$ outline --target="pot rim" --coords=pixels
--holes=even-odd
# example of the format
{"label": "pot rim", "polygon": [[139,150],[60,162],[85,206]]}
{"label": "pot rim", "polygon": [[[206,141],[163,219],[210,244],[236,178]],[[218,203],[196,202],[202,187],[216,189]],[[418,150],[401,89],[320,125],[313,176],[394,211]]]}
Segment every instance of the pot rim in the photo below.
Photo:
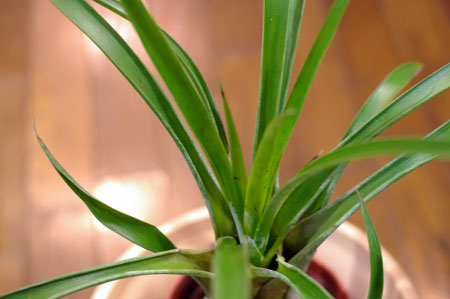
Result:
{"label": "pot rim", "polygon": [[[384,271],[388,273],[394,278],[396,288],[402,296],[404,298],[414,299],[418,297],[416,291],[411,282],[393,256],[381,245]],[[161,232],[166,235],[169,235],[185,226],[202,221],[209,220],[209,213],[205,206],[187,212],[166,222],[158,227]],[[355,225],[349,222],[343,222],[336,230],[340,232],[354,242],[368,251],[369,249],[365,232]],[[91,299],[106,299],[118,282],[117,280],[98,285],[91,296]],[[119,261],[139,256],[148,250],[134,244],[122,254],[119,257],[116,261]]]}

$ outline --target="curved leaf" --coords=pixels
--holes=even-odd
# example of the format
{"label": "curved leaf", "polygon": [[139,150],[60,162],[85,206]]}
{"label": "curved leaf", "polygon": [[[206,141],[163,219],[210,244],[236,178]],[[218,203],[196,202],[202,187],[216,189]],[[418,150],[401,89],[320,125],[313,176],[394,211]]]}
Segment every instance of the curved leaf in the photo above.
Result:
{"label": "curved leaf", "polygon": [[262,212],[272,193],[278,169],[284,149],[285,145],[284,141],[289,133],[287,129],[294,118],[294,114],[288,110],[279,115],[269,124],[259,145],[255,155],[248,182],[245,200],[245,213],[244,226],[247,234],[252,236],[256,227],[257,223]]}
{"label": "curved leaf", "polygon": [[360,206],[364,220],[365,225],[368,239],[369,247],[370,259],[371,271],[370,286],[369,293],[367,299],[381,299],[383,291],[383,263],[381,249],[379,241],[373,224],[370,218],[364,202],[361,197],[358,191],[356,191],[359,200]]}
{"label": "curved leaf", "polygon": [[[326,155],[311,162],[307,165],[292,179],[281,188],[277,192],[266,207],[271,213],[262,214],[267,218],[262,218],[260,223],[266,226],[271,227],[276,215],[288,196],[293,191],[303,182],[313,175],[321,171],[340,164],[346,162],[359,159],[379,156],[406,153],[404,154],[425,153],[439,155],[444,158],[450,158],[450,142],[414,139],[387,139],[355,144],[350,144],[335,150]],[[267,241],[268,236],[262,236],[254,240],[260,249],[264,251]]]}
{"label": "curved leaf", "polygon": [[344,138],[350,134],[356,131],[368,121],[371,119],[393,100],[394,98],[410,81],[422,68],[421,63],[410,62],[401,65],[394,69],[382,82],[374,91],[361,108],[352,122],[344,136]]}
{"label": "curved leaf", "polygon": [[251,285],[249,276],[249,263],[245,248],[243,245],[238,245],[233,237],[225,237],[218,240],[218,244],[214,254],[213,265],[213,272],[215,273],[215,277],[213,281],[213,299],[226,299],[230,298],[237,299],[245,299],[250,298]]}
{"label": "curved leaf", "polygon": [[[364,203],[368,201],[380,192],[410,172],[432,160],[438,158],[440,155],[430,154],[418,154],[409,156],[401,156],[393,160],[379,170],[322,210],[303,220],[292,228],[288,236],[285,240],[288,247],[297,252],[296,255],[288,262],[295,264],[301,261],[320,245],[334,230],[354,213],[358,210],[359,206],[356,190],[360,192]],[[425,140],[444,140],[450,143],[450,120],[427,136]]]}
{"label": "curved leaf", "polygon": [[[213,179],[206,165],[197,148],[160,87],[133,51],[105,20],[84,0],[52,0],[55,6],[64,14],[92,40],[104,53],[137,91],[158,117],[176,143],[187,162],[197,182],[208,207],[216,234],[220,236],[234,233],[234,226],[229,217],[230,213],[221,191]],[[112,1],[97,1],[101,3],[108,2],[116,3]]]}
{"label": "curved leaf", "polygon": [[234,175],[234,179],[237,180],[241,190],[241,194],[245,197],[246,188],[247,182],[247,176],[243,154],[237,131],[230,108],[229,106],[224,92],[222,86],[220,86],[227,128],[228,133],[230,141],[229,142],[230,149],[230,153]]}
{"label": "curved leaf", "polygon": [[[259,148],[265,148],[260,145],[268,132],[269,127],[265,130],[260,143],[254,149],[254,165],[250,173],[245,202],[245,229],[251,235],[253,235],[257,225],[255,216],[261,215],[262,211],[265,207],[268,200],[267,196],[271,194],[276,178],[278,167],[300,113],[307,94],[319,65],[332,38],[342,17],[349,0],[336,0],[331,9],[317,37],[294,86],[284,111],[293,115],[283,121],[283,134],[278,135],[276,148],[272,145],[271,156],[263,156],[258,153],[263,151]],[[263,159],[271,159],[270,167],[267,167],[269,173],[254,171],[258,154]],[[254,176],[262,176],[256,180],[263,180],[264,185],[257,182],[260,185],[253,183],[252,172]],[[249,191],[253,195],[249,200]],[[254,199],[253,194],[257,194]],[[273,1],[276,2],[284,2],[282,1]],[[272,122],[276,122],[275,118]]]}
{"label": "curved leaf", "polygon": [[[191,80],[206,106],[213,120],[225,148],[228,152],[228,144],[223,124],[209,89],[204,78],[193,61],[180,45],[166,32],[161,29],[172,49],[180,60],[184,69]],[[114,12],[127,20],[128,16],[125,10],[121,4],[115,0],[93,0],[96,2]]]}
{"label": "curved leaf", "polygon": [[298,268],[283,261],[281,257],[277,257],[278,267],[277,271],[272,270],[264,268],[252,268],[252,274],[256,277],[263,277],[279,279],[288,285],[303,299],[332,299],[333,297],[319,284],[304,272]]}
{"label": "curved leaf", "polygon": [[220,116],[216,106],[206,82],[199,70],[193,61],[180,45],[166,32],[162,30],[169,43],[169,44],[181,62],[184,69],[195,87],[210,115],[213,121],[217,131],[222,141],[223,145],[227,152],[229,151],[229,147],[223,124]]}
{"label": "curved leaf", "polygon": [[122,261],[88,269],[61,276],[31,285],[6,295],[1,298],[8,299],[20,299],[25,298],[48,299],[59,298],[92,286],[119,279],[136,276],[159,274],[174,274],[187,275],[204,278],[213,278],[213,274],[208,271],[209,267],[210,253],[179,250],[171,250]]}
{"label": "curved leaf", "polygon": [[150,15],[141,1],[129,0],[122,0],[121,2],[129,18],[137,32],[147,52],[178,105],[184,117],[192,130],[203,150],[221,186],[227,200],[231,205],[232,214],[239,234],[242,236],[243,232],[242,228],[243,205],[243,201],[237,185],[234,181],[231,165],[226,152],[219,135],[203,101],[184,70],[180,61],[170,46],[166,38],[154,20]]}
{"label": "curved leaf", "polygon": [[175,247],[171,241],[161,232],[154,226],[125,214],[110,207],[98,200],[81,187],[66,171],[54,157],[48,149],[42,139],[38,136],[36,131],[36,136],[41,147],[56,170],[66,183],[87,206],[95,217],[104,225],[113,231],[134,243],[146,249],[156,252],[174,249]]}
{"label": "curved leaf", "polygon": [[374,138],[395,123],[418,107],[425,103],[450,87],[450,64],[449,64],[436,71],[401,95],[395,100],[393,101],[380,112],[366,123],[359,129],[350,134],[342,140],[338,147],[353,142],[357,142]]}
{"label": "curved leaf", "polygon": [[105,7],[124,18],[127,18],[127,16],[126,12],[123,7],[118,0],[92,0],[95,2]]}
{"label": "curved leaf", "polygon": [[[345,136],[350,138],[344,138],[337,148],[356,141],[369,140],[375,137],[394,123],[450,86],[449,71],[449,67],[447,66],[433,73],[396,99],[392,104],[386,105],[404,86],[414,75],[420,69],[420,65],[416,63],[408,63],[398,67],[388,75],[388,76],[377,88],[356,117]],[[337,182],[346,166],[345,162],[332,173],[324,175],[317,173],[315,181],[324,183],[318,185],[322,192],[314,192],[313,202],[303,216],[308,216],[314,213],[326,205]],[[280,218],[286,225],[299,216],[296,209],[287,210],[287,206],[284,211],[290,211],[291,216]],[[295,197],[290,200],[295,202]],[[362,137],[363,133],[367,136]]]}

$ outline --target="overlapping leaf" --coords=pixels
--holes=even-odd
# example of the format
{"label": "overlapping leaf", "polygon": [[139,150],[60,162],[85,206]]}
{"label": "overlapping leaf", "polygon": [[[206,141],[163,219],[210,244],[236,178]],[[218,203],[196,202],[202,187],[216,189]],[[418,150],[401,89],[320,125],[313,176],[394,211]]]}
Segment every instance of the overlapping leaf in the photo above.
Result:
{"label": "overlapping leaf", "polygon": [[213,274],[208,271],[211,254],[207,252],[199,252],[180,250],[172,250],[164,252],[152,254],[80,271],[58,277],[31,285],[6,295],[1,298],[8,299],[20,299],[25,298],[50,299],[59,298],[89,287],[110,281],[135,276],[159,274],[178,274],[210,279],[213,278]]}
{"label": "overlapping leaf", "polygon": [[165,251],[176,248],[172,242],[161,232],[154,226],[125,214],[110,207],[98,200],[80,186],[67,172],[54,157],[40,137],[36,134],[39,144],[56,170],[66,183],[73,191],[87,206],[95,217],[104,225],[113,231],[134,243],[142,247],[155,252]]}
{"label": "overlapping leaf", "polygon": [[306,299],[329,299],[333,298],[324,288],[304,272],[298,268],[285,262],[279,256],[277,260],[278,264],[278,268],[276,272],[272,270],[263,268],[253,268],[252,273],[257,277],[266,277],[278,279],[282,281],[291,287],[301,298]]}
{"label": "overlapping leaf", "polygon": [[[260,224],[267,228],[258,231],[269,231],[276,215],[290,193],[294,191],[300,184],[316,173],[343,163],[354,160],[385,155],[390,155],[404,153],[408,154],[421,153],[425,153],[439,155],[444,158],[450,158],[450,141],[438,141],[414,139],[387,139],[355,144],[350,144],[335,150],[324,156],[313,161],[307,165],[292,179],[281,188],[276,193],[267,207],[273,213],[267,213],[267,218],[261,219]],[[255,239],[258,246],[263,251],[267,244],[268,234],[262,234]]]}
{"label": "overlapping leaf", "polygon": [[[270,159],[270,167],[266,167],[270,172],[260,172],[260,175],[267,177],[261,187],[263,190],[258,191],[259,195],[254,198],[249,198],[248,195],[251,188],[255,188],[255,184],[252,183],[252,173],[257,173],[254,169],[257,165],[256,159],[259,152],[265,152],[266,150],[260,143],[256,149],[255,161],[250,174],[247,190],[247,197],[245,200],[245,216],[249,219],[245,221],[246,231],[251,235],[255,232],[257,221],[254,215],[259,216],[267,203],[275,182],[276,175],[280,161],[285,150],[295,125],[297,119],[302,109],[303,104],[315,74],[326,50],[336,30],[342,16],[348,3],[348,0],[336,0],[332,7],[312,48],[298,77],[288,101],[284,110],[288,114],[293,115],[283,120],[283,134],[280,134],[276,142],[276,148],[269,144],[269,148],[274,147],[270,152],[270,156],[262,157],[264,159]],[[263,139],[268,135],[268,132],[264,132]],[[266,181],[273,185],[265,185]],[[273,122],[278,121],[274,118]]]}
{"label": "overlapping leaf", "polygon": [[[51,0],[57,7],[98,46],[137,91],[156,114],[176,143],[187,162],[196,180],[209,208],[215,230],[218,236],[233,233],[234,228],[222,193],[212,178],[204,161],[191,138],[184,127],[167,98],[162,91],[160,87],[133,51],[105,20],[84,0]],[[121,11],[122,7],[115,5],[116,1],[105,1],[110,2]]]}
{"label": "overlapping leaf", "polygon": [[238,245],[232,237],[225,237],[219,240],[214,254],[213,265],[213,270],[215,277],[213,283],[213,299],[226,299],[230,298],[237,299],[246,299],[250,298],[251,288],[249,268],[249,262],[245,248],[243,245]]}
{"label": "overlapping leaf", "polygon": [[384,275],[383,270],[383,262],[382,258],[381,247],[373,224],[370,218],[364,202],[361,197],[358,191],[356,191],[359,200],[360,206],[364,220],[367,235],[368,239],[371,269],[370,286],[368,295],[368,299],[381,299],[383,291],[383,279]]}
{"label": "overlapping leaf", "polygon": [[234,176],[234,179],[237,180],[241,190],[241,194],[245,197],[247,181],[247,176],[243,154],[237,131],[230,108],[224,92],[221,85],[221,91],[226,122],[229,139],[230,154],[231,158]]}
{"label": "overlapping leaf", "polygon": [[254,156],[266,129],[269,124],[281,111],[284,105],[289,85],[293,63],[297,46],[304,8],[304,0],[296,0],[278,1],[264,0],[264,7],[263,30],[262,44],[260,84],[254,150]]}
{"label": "overlapping leaf", "polygon": [[243,204],[243,200],[237,184],[233,179],[232,167],[223,144],[205,105],[190,79],[184,70],[182,64],[170,46],[168,41],[146,9],[141,1],[127,0],[120,1],[127,13],[129,19],[132,23],[153,63],[176,101],[184,117],[192,130],[203,150],[220,184],[232,211],[234,220],[238,230],[239,235],[243,236],[242,226]]}
{"label": "overlapping leaf", "polygon": [[[311,216],[303,220],[293,227],[289,235],[285,240],[286,245],[297,252],[294,258],[289,262],[293,264],[297,263],[307,256],[314,250],[341,224],[349,217],[358,210],[359,206],[356,190],[360,192],[362,199],[366,202],[383,190],[410,172],[432,160],[438,158],[439,154],[423,153],[407,156],[403,156],[396,158],[341,197],[322,210]],[[450,142],[450,121],[449,121],[424,138],[427,140],[445,140],[445,142]],[[450,150],[446,149],[446,155],[450,156]]]}
{"label": "overlapping leaf", "polygon": [[[369,120],[365,120],[365,125],[354,126],[355,130],[349,130],[348,135],[338,146],[337,149],[348,144],[372,139],[415,109],[450,87],[450,65],[446,65],[417,84],[388,105]],[[313,196],[312,200],[316,202],[317,206],[311,211],[314,212],[325,204],[333,188],[331,188],[336,182],[345,166],[341,165],[342,169],[337,169],[339,165],[335,166],[335,172],[318,174],[314,180],[317,182],[318,190],[326,190],[321,193],[312,191]],[[392,84],[392,79],[401,75],[406,76],[399,82],[405,83],[419,67],[414,65],[407,65],[406,70],[402,68],[396,70],[389,76],[385,80],[386,84]],[[283,209],[289,212],[280,220],[283,227],[290,226],[295,218],[298,218],[299,209]],[[405,85],[398,84],[393,87],[389,87],[398,91]],[[295,207],[294,198],[288,202],[290,207]],[[272,213],[278,212],[278,210],[273,208],[268,210]],[[372,101],[381,101],[383,100],[371,97]],[[382,89],[383,83],[378,89]],[[274,206],[275,202],[269,205]],[[319,184],[321,180],[324,184]],[[368,106],[376,105],[373,103]],[[275,214],[270,217],[275,217]]]}

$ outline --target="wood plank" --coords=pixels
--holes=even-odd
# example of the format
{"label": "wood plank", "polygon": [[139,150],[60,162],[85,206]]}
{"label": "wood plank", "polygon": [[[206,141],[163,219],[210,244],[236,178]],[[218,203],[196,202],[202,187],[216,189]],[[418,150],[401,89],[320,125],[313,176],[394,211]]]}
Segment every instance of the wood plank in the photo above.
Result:
{"label": "wood plank", "polygon": [[[26,234],[29,225],[28,218],[29,214],[26,186],[26,161],[24,157],[27,151],[25,144],[26,137],[25,132],[25,126],[31,125],[31,121],[26,121],[25,117],[28,107],[27,98],[29,79],[28,42],[29,28],[29,2],[24,0],[4,2],[0,15],[0,34],[2,47],[0,47],[0,139],[2,143],[0,150],[0,163],[1,167],[0,176],[0,259],[0,294],[23,285],[29,281],[28,269],[29,257],[29,241]],[[20,22],[14,22],[18,19],[24,20]],[[10,27],[12,23],[16,23],[14,27]],[[6,37],[8,42],[3,42]]]}

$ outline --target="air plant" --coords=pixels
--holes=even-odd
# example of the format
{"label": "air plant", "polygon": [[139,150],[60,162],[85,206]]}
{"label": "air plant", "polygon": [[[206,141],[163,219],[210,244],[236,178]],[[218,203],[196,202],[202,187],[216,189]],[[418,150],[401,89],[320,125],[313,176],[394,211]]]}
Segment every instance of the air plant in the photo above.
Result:
{"label": "air plant", "polygon": [[[379,243],[365,206],[370,199],[408,173],[436,158],[450,159],[450,120],[421,139],[403,138],[375,139],[382,132],[418,107],[450,87],[450,65],[446,65],[404,92],[398,95],[421,68],[421,64],[413,62],[402,64],[391,72],[369,97],[356,116],[340,142],[333,150],[310,162],[286,183],[279,185],[277,178],[280,162],[299,116],[314,77],[348,4],[349,0],[335,0],[290,92],[289,86],[304,9],[304,0],[264,0],[264,7],[261,65],[257,117],[251,168],[247,174],[235,124],[223,90],[222,99],[225,118],[223,122],[206,82],[191,58],[154,20],[140,0],[94,0],[131,23],[180,112],[174,106],[147,68],[117,32],[85,0],[52,0],[56,7],[96,44],[136,90],[161,121],[179,148],[190,168],[207,206],[215,234],[216,246],[200,251],[177,248],[157,227],[122,213],[101,202],[80,186],[58,162],[36,133],[40,145],[56,170],[66,183],[87,206],[95,217],[108,228],[132,242],[152,252],[147,255],[69,274],[28,286],[6,295],[2,298],[56,298],[109,281],[133,276],[165,273],[191,275],[202,287],[209,298],[284,298],[287,286],[303,298],[332,298],[329,293],[304,272],[315,251],[322,242],[352,214],[361,208],[364,218],[370,247],[371,275],[369,298],[380,298],[383,290],[383,270]],[[330,197],[348,162],[383,155],[400,155],[330,204]],[[179,113],[186,121],[180,121]]]}

